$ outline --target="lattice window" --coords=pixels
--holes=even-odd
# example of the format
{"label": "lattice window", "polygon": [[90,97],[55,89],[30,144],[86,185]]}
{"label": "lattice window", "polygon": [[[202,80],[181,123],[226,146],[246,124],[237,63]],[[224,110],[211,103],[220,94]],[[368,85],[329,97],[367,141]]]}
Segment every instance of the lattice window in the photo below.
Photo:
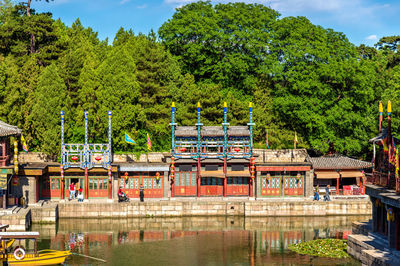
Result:
{"label": "lattice window", "polygon": [[268,179],[264,178],[262,180],[262,188],[266,188],[267,186],[267,180]]}
{"label": "lattice window", "polygon": [[181,185],[182,186],[186,185],[185,184],[185,174],[186,173],[182,172],[180,173]]}
{"label": "lattice window", "polygon": [[191,173],[192,177],[192,186],[195,186],[196,184],[196,173],[193,172]]}
{"label": "lattice window", "polygon": [[139,187],[139,178],[136,178],[134,179],[135,183],[135,189],[138,189]]}
{"label": "lattice window", "polygon": [[134,182],[133,178],[130,178],[130,189],[133,189],[134,187]]}
{"label": "lattice window", "polygon": [[147,178],[144,178],[143,180],[143,184],[144,188],[147,188]]}
{"label": "lattice window", "polygon": [[149,189],[152,189],[152,178],[150,178],[149,177],[148,182]]}

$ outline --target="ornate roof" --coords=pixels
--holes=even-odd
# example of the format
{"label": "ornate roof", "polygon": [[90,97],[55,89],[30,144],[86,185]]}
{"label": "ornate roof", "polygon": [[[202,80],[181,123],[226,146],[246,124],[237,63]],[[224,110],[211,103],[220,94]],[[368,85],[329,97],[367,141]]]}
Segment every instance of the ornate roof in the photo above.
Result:
{"label": "ornate roof", "polygon": [[20,135],[22,131],[22,130],[17,127],[18,126],[13,126],[6,123],[0,120],[0,137],[16,135]]}
{"label": "ornate roof", "polygon": [[330,156],[314,157],[310,157],[309,159],[312,164],[314,169],[336,169],[334,170],[341,169],[361,169],[368,168],[372,167],[372,163],[347,157],[345,156],[340,155],[338,156]]}
{"label": "ornate roof", "polygon": [[[197,137],[197,128],[194,126],[176,126],[175,136],[180,137]],[[221,126],[203,126],[201,130],[201,135],[210,137],[217,136],[223,136],[224,134],[223,127]],[[250,132],[247,126],[228,126],[228,128],[227,132],[228,136],[250,136]]]}

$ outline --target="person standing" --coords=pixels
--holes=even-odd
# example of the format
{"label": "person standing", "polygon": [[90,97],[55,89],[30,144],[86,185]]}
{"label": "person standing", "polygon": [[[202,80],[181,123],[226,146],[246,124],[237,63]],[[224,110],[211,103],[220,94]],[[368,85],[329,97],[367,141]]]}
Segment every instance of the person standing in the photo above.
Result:
{"label": "person standing", "polygon": [[326,201],[331,201],[330,196],[330,185],[327,185],[326,189],[325,200]]}
{"label": "person standing", "polygon": [[83,202],[83,189],[80,187],[78,191],[79,191],[78,194],[78,202]]}
{"label": "person standing", "polygon": [[144,188],[142,183],[140,186],[140,201],[143,202],[144,200]]}
{"label": "person standing", "polygon": [[69,187],[70,191],[70,195],[69,200],[75,199],[75,185],[72,181]]}

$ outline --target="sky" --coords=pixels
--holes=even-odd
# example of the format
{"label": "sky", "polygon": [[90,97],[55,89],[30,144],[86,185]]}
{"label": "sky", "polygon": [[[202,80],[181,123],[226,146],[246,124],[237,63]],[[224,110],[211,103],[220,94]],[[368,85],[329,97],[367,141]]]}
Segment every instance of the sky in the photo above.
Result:
{"label": "sky", "polygon": [[[306,16],[313,24],[344,33],[350,41],[356,45],[365,44],[371,46],[378,42],[380,38],[385,36],[400,35],[400,1],[396,0],[243,0],[239,1],[233,0],[215,0],[211,3],[241,2],[262,4],[270,7],[281,13],[281,17],[292,16]],[[136,33],[141,32],[147,34],[152,28],[155,32],[163,23],[172,18],[176,8],[194,1],[190,0],[73,0],[55,0],[49,3],[40,1],[32,1],[31,7],[40,12],[52,12],[54,20],[60,18],[62,22],[69,26],[78,18],[85,27],[90,27],[99,34],[99,38],[103,40],[108,37],[111,42],[119,28],[131,29]]]}

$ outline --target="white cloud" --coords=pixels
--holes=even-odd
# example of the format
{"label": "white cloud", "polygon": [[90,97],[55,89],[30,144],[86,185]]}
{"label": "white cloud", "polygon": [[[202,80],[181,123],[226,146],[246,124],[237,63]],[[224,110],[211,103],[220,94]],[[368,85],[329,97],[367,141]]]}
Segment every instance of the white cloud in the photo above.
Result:
{"label": "white cloud", "polygon": [[123,5],[131,1],[132,0],[122,0],[118,3],[121,5]]}
{"label": "white cloud", "polygon": [[365,40],[377,40],[377,35],[370,35],[366,37]]}
{"label": "white cloud", "polygon": [[147,8],[147,4],[142,4],[144,5],[140,5],[135,8],[139,9],[142,9]]}

